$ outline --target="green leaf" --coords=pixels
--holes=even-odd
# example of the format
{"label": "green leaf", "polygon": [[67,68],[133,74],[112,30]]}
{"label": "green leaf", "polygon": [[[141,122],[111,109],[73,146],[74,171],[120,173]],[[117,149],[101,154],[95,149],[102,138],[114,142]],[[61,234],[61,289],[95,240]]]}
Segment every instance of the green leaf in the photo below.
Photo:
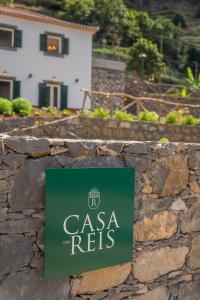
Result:
{"label": "green leaf", "polygon": [[181,95],[182,93],[182,97],[186,97],[187,95],[187,89],[184,87],[182,90]]}
{"label": "green leaf", "polygon": [[192,81],[196,80],[194,78],[194,76],[192,70],[190,67],[187,67],[187,70],[188,78]]}

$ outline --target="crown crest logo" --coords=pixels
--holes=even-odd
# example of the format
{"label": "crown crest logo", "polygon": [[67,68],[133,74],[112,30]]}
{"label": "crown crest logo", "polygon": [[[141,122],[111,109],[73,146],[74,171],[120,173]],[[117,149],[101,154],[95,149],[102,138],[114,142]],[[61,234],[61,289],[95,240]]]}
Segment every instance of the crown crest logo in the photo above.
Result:
{"label": "crown crest logo", "polygon": [[99,207],[100,203],[100,191],[99,193],[98,188],[94,188],[96,187],[92,188],[91,188],[90,192],[88,194],[88,205],[90,209],[97,209]]}

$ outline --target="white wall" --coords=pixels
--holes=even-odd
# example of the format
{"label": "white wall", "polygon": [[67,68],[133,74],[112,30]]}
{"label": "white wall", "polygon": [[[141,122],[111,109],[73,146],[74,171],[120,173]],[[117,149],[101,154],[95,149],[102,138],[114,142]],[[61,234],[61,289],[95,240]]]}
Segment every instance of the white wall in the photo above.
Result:
{"label": "white wall", "polygon": [[[83,94],[80,90],[84,88],[90,89],[91,85],[92,40],[91,33],[78,31],[54,25],[34,22],[27,20],[0,15],[0,23],[4,24],[8,24],[16,26],[23,31],[22,36],[22,48],[17,48],[17,51],[4,50],[0,49],[0,75],[4,70],[8,71],[8,76],[16,76],[16,79],[21,81],[21,96],[30,100],[33,105],[38,105],[38,92],[39,94],[38,84],[44,80],[50,80],[55,75],[58,81],[63,81],[68,87],[68,106],[71,108],[80,108],[82,104]],[[69,39],[69,55],[65,55],[64,58],[47,56],[43,52],[39,50],[40,44],[40,33],[42,33],[46,31],[63,34]],[[29,80],[28,75],[32,73],[33,77]],[[79,82],[75,83],[75,78],[79,78]]]}

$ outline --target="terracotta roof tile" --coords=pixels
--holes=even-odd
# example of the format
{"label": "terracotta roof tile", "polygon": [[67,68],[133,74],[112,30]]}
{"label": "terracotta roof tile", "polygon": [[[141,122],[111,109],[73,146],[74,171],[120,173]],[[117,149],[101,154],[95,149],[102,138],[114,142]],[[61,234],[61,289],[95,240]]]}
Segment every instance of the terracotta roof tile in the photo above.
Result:
{"label": "terracotta roof tile", "polygon": [[98,28],[80,24],[65,21],[55,18],[44,15],[27,9],[10,6],[8,6],[0,5],[0,14],[9,16],[14,17],[30,20],[37,22],[47,23],[48,24],[52,24],[69,28],[76,30],[90,32],[93,34],[97,33]]}

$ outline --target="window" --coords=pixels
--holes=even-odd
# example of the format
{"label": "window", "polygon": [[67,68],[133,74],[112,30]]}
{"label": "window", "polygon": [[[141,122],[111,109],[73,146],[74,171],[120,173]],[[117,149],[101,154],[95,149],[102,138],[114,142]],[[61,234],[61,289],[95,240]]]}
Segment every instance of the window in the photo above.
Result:
{"label": "window", "polygon": [[11,80],[6,80],[0,79],[0,96],[1,98],[5,98],[11,100],[13,97],[13,81]]}
{"label": "window", "polygon": [[62,40],[61,37],[57,37],[48,35],[47,38],[47,51],[48,53],[57,54],[61,54],[61,44]]}
{"label": "window", "polygon": [[13,29],[3,28],[0,27],[0,46],[5,47],[11,48],[14,47],[14,31]]}
{"label": "window", "polygon": [[0,24],[0,48],[3,49],[14,49],[22,47],[22,31],[17,29],[14,27],[10,27],[3,24]]}
{"label": "window", "polygon": [[64,55],[69,54],[69,40],[68,38],[64,38],[64,36],[62,35],[50,33],[40,34],[40,50],[44,52],[46,55],[59,56],[63,57]]}
{"label": "window", "polygon": [[62,84],[63,83],[48,81],[47,82],[41,83],[39,85],[39,106],[42,107],[54,106],[58,108],[58,109],[62,109],[67,108],[68,88],[67,86]]}

